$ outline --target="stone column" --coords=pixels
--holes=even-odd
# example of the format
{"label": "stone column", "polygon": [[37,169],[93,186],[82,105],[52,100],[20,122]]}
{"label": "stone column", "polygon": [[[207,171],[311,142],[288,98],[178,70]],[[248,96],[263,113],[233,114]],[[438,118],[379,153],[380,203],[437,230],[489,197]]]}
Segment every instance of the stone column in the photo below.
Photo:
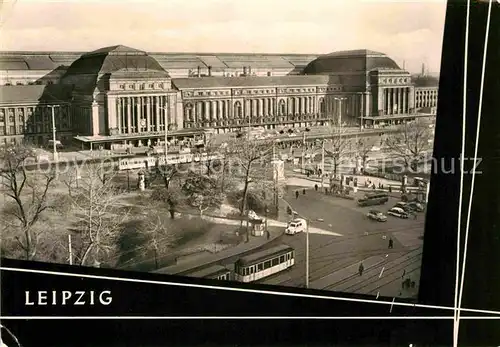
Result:
{"label": "stone column", "polygon": [[151,108],[150,101],[150,97],[145,97],[144,100],[146,107],[146,132],[149,132],[151,128],[151,113],[150,106]]}
{"label": "stone column", "polygon": [[108,128],[106,132],[108,133],[110,129],[112,129],[117,128],[117,113],[116,111],[117,107],[116,102],[116,98],[113,96],[108,96],[107,98],[108,122]]}
{"label": "stone column", "polygon": [[363,96],[364,96],[364,101],[365,99],[364,106],[365,116],[370,116],[371,114],[371,104],[370,102],[371,94],[370,92],[366,92]]}
{"label": "stone column", "polygon": [[394,112],[393,113],[394,107],[393,109],[394,102],[394,88],[390,88],[389,91],[389,106],[388,104],[389,113],[391,116]]}
{"label": "stone column", "polygon": [[406,102],[407,94],[407,89],[405,86],[402,90],[402,112],[403,114],[407,114],[407,108],[406,110],[407,104],[407,100]]}
{"label": "stone column", "polygon": [[[363,118],[365,112],[364,107],[364,93],[360,94],[359,100],[360,118]],[[380,99],[380,89],[378,95],[379,97],[379,101]],[[379,102],[377,107],[380,108],[380,102]]]}
{"label": "stone column", "polygon": [[208,119],[209,119],[209,115],[210,109],[209,101],[204,101],[204,107],[203,111],[202,120],[204,121]]}
{"label": "stone column", "polygon": [[408,100],[408,105],[409,111],[413,109],[414,109],[415,105],[415,91],[414,87],[409,87]]}
{"label": "stone column", "polygon": [[379,88],[378,91],[377,108],[377,113],[378,115],[378,111],[382,110],[382,115],[384,112],[384,95],[385,89],[383,88]]}
{"label": "stone column", "polygon": [[122,99],[117,97],[115,105],[116,111],[117,126],[117,130],[118,134],[121,134],[122,132]]}
{"label": "stone column", "polygon": [[403,99],[403,95],[402,88],[398,88],[398,113],[401,114],[403,113],[403,107],[402,109]]}
{"label": "stone column", "polygon": [[127,110],[126,109],[127,123],[127,132],[128,134],[132,133],[132,128],[131,130],[132,122],[132,111],[131,107],[132,107],[131,103],[131,99],[132,98],[128,97],[126,98],[125,98]]}
{"label": "stone column", "polygon": [[154,101],[154,108],[155,120],[156,126],[154,130],[156,131],[160,131],[160,116],[159,103],[159,99],[158,95],[153,97]]}
{"label": "stone column", "polygon": [[241,107],[242,109],[242,116],[243,118],[247,118],[250,114],[250,100],[248,99],[243,99]]}

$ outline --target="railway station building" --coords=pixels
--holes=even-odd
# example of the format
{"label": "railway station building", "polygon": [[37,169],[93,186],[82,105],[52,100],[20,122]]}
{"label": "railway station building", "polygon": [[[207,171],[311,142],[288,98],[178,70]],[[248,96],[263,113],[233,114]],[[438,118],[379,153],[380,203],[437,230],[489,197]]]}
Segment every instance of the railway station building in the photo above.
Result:
{"label": "railway station building", "polygon": [[107,148],[161,145],[167,130],[169,138],[192,138],[210,132],[223,133],[250,127],[277,129],[326,125],[333,123],[370,127],[395,124],[433,113],[437,104],[437,80],[424,77],[415,78],[385,54],[367,50],[342,51],[323,55],[215,54],[184,54],[150,53],[120,45],[99,49],[88,53],[62,52],[0,52],[0,144],[22,141],[42,145],[52,138],[52,127],[54,121],[58,140],[64,143],[79,143],[84,149],[99,146]]}

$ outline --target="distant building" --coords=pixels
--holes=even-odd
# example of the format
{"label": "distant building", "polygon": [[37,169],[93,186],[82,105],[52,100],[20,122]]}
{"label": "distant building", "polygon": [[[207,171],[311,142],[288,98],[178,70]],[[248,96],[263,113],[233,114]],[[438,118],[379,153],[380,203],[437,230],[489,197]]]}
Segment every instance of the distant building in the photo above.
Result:
{"label": "distant building", "polygon": [[416,112],[421,113],[436,115],[438,95],[439,79],[436,77],[425,75],[413,77],[413,83],[415,86],[415,106]]}
{"label": "distant building", "polygon": [[246,126],[272,128],[322,125],[339,122],[370,127],[397,123],[415,118],[437,99],[437,87],[422,87],[415,84],[414,78],[384,54],[367,50],[343,51],[320,56],[308,55],[223,54],[184,54],[150,53],[123,46],[111,46],[87,53],[49,52],[0,52],[0,144],[26,140],[38,145],[44,145],[52,136],[52,105],[61,106],[54,109],[58,140],[68,143],[77,140],[85,149],[97,144],[108,148],[162,144],[166,126],[171,137],[193,136],[198,132],[210,129],[218,133],[239,130]]}

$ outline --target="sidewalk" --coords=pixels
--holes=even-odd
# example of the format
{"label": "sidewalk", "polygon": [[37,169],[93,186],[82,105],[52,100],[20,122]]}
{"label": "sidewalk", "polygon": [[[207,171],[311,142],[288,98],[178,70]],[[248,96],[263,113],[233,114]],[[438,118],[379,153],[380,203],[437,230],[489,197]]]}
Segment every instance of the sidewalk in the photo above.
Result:
{"label": "sidewalk", "polygon": [[[358,185],[357,190],[360,192],[383,191],[388,192],[390,186],[394,195],[395,196],[400,197],[401,193],[400,190],[401,182],[387,179],[368,176],[362,175],[345,175],[348,176],[353,177],[358,179]],[[288,176],[288,178],[295,178],[301,180],[306,180],[315,183],[321,183],[321,179],[316,177],[307,177],[307,175],[295,172]],[[368,180],[375,184],[375,189],[364,186],[364,183]],[[416,187],[408,186],[406,188],[409,192],[416,191],[414,190],[420,191],[421,189]],[[329,179],[324,178],[323,183],[323,187],[329,187]],[[384,188],[378,188],[380,182]],[[309,184],[306,186],[314,187],[314,184]]]}

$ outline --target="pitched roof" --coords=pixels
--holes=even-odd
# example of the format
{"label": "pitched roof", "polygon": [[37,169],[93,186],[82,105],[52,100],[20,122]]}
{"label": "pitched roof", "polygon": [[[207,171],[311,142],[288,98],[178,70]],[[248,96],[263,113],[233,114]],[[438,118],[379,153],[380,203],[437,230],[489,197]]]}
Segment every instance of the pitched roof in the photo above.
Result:
{"label": "pitched roof", "polygon": [[3,104],[13,104],[12,105],[24,103],[53,102],[59,102],[70,101],[72,86],[64,85],[25,85],[19,86],[15,86],[0,86],[0,103]]}
{"label": "pitched roof", "polygon": [[168,73],[164,71],[150,70],[145,70],[147,71],[141,70],[122,69],[111,73],[111,78],[147,78],[145,79],[152,78],[162,78],[169,77]]}
{"label": "pitched roof", "polygon": [[355,50],[349,50],[337,51],[325,54],[320,56],[321,57],[334,57],[347,56],[351,57],[356,56],[385,56],[385,54],[380,52],[375,51],[366,49],[357,49]]}
{"label": "pitched roof", "polygon": [[337,78],[323,75],[312,75],[308,76],[278,76],[262,77],[258,76],[238,77],[210,77],[180,78],[172,79],[172,83],[179,89],[216,88],[258,87],[263,87],[284,85],[289,86],[298,85],[296,86],[317,85],[336,84],[339,82]]}
{"label": "pitched roof", "polygon": [[122,45],[114,45],[116,46],[112,46],[101,48],[82,55],[86,56],[98,54],[121,54],[125,53],[132,54],[146,55],[146,52],[141,50]]}
{"label": "pitched roof", "polygon": [[401,70],[397,63],[386,55],[382,53],[364,49],[362,50],[354,50],[334,52],[320,56],[309,64],[307,66],[304,70],[305,73],[310,74],[337,73],[365,72],[378,69],[394,69]]}

